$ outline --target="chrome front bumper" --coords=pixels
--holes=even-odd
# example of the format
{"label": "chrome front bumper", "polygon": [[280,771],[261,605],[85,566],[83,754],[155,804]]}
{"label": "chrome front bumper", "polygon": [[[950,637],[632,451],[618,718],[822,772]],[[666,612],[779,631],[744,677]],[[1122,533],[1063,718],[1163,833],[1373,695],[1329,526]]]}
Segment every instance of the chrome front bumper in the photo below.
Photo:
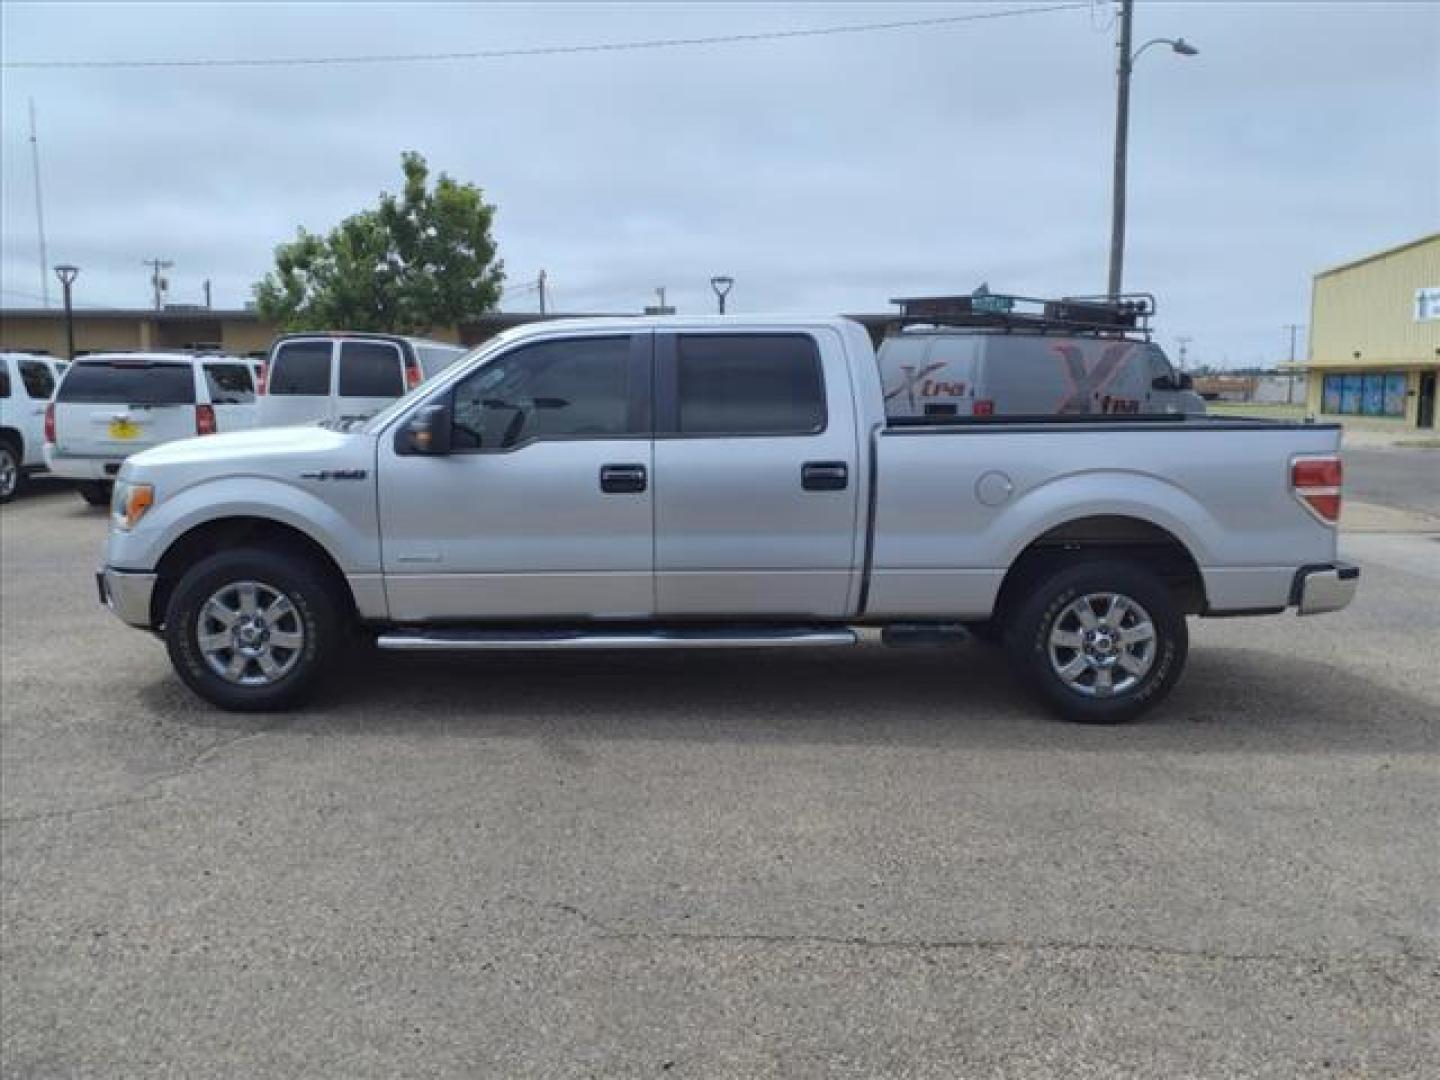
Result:
{"label": "chrome front bumper", "polygon": [[1347,606],[1353,599],[1358,586],[1360,571],[1358,567],[1349,564],[1337,563],[1316,566],[1302,567],[1296,574],[1292,589],[1291,604],[1297,608],[1299,615],[1313,615],[1339,610]]}
{"label": "chrome front bumper", "polygon": [[96,572],[97,586],[101,603],[110,609],[121,621],[138,628],[147,629],[151,627],[151,600],[156,580],[156,574],[117,570],[107,566]]}

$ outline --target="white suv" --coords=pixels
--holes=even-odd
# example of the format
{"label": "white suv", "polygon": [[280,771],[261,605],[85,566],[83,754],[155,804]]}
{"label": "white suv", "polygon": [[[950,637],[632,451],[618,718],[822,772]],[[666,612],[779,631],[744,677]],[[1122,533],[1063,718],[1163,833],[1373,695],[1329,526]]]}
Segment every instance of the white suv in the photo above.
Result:
{"label": "white suv", "polygon": [[46,408],[65,363],[49,357],[17,352],[0,353],[0,503],[10,502],[23,488],[29,473],[44,469],[44,419]]}
{"label": "white suv", "polygon": [[108,505],[113,480],[125,458],[136,452],[173,440],[249,428],[255,425],[255,384],[250,364],[238,357],[165,353],[96,353],[77,359],[59,384],[45,419],[45,460],[54,474],[78,480],[80,495],[91,505]]}

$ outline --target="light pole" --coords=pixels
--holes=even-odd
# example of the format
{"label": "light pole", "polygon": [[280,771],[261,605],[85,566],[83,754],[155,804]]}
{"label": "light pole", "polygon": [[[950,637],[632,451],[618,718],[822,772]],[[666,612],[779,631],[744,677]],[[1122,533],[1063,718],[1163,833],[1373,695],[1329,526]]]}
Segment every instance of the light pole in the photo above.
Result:
{"label": "light pole", "polygon": [[1108,292],[1112,297],[1121,294],[1126,206],[1126,170],[1128,146],[1129,93],[1131,72],[1135,63],[1146,50],[1155,44],[1167,44],[1176,54],[1187,57],[1197,55],[1199,50],[1182,39],[1154,38],[1131,53],[1133,0],[1121,0],[1121,9],[1118,48],[1119,52],[1113,184],[1112,233],[1109,267]]}
{"label": "light pole", "polygon": [[718,313],[723,316],[726,312],[726,298],[734,284],[734,279],[729,276],[715,276],[710,279],[710,283],[717,297],[718,303]]}
{"label": "light pole", "polygon": [[75,360],[75,346],[72,301],[72,284],[80,272],[78,267],[66,264],[54,266],[55,272],[62,285],[64,310],[65,314],[67,343],[67,360],[71,361]]}

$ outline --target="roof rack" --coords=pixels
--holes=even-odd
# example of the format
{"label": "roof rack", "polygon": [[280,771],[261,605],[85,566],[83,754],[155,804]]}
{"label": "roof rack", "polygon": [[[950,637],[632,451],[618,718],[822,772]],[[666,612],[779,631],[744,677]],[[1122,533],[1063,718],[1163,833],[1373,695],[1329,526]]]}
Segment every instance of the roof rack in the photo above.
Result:
{"label": "roof rack", "polygon": [[1113,296],[1073,296],[1056,299],[1046,299],[991,293],[983,286],[972,294],[962,295],[895,298],[890,301],[902,309],[888,329],[897,329],[920,324],[947,327],[980,328],[1003,331],[1063,332],[1121,336],[1140,333],[1148,339],[1157,305],[1154,295],[1147,293],[1132,293]]}

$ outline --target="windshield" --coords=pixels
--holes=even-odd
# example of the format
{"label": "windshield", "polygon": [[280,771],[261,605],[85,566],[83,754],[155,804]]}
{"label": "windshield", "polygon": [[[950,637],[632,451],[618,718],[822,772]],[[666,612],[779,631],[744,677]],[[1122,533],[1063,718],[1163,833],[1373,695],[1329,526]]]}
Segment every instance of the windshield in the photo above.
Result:
{"label": "windshield", "polygon": [[467,352],[447,367],[440,377],[428,379],[369,418],[362,430],[367,434],[375,434],[382,430],[393,418],[405,411],[418,400],[431,394],[440,386],[454,384],[461,371],[469,369],[471,361],[491,354],[511,340],[511,334],[503,333]]}

